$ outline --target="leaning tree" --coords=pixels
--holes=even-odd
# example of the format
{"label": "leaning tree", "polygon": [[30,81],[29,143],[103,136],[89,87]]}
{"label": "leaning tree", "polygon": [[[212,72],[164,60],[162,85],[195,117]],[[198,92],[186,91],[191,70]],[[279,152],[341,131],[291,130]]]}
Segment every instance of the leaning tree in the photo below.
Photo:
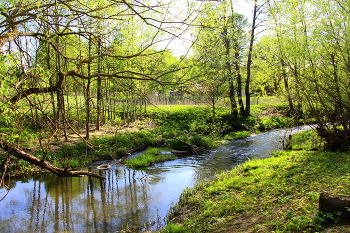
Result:
{"label": "leaning tree", "polygon": [[[133,66],[127,65],[127,61],[142,57],[147,57],[160,53],[158,44],[167,47],[164,38],[173,39],[182,34],[182,25],[187,25],[187,20],[191,20],[191,13],[180,12],[185,19],[181,20],[175,17],[169,18],[169,3],[160,1],[155,3],[145,1],[121,0],[80,1],[70,0],[51,0],[47,1],[37,0],[0,1],[0,47],[1,51],[0,80],[0,122],[2,130],[0,132],[0,147],[6,154],[1,167],[4,172],[12,156],[22,159],[61,176],[75,176],[88,175],[103,178],[90,172],[84,171],[73,171],[68,168],[61,168],[51,165],[45,155],[39,158],[22,150],[20,140],[24,122],[29,119],[49,133],[44,135],[48,141],[63,134],[67,139],[67,131],[77,132],[67,118],[65,95],[71,90],[80,88],[85,95],[86,117],[90,114],[90,108],[92,87],[96,88],[96,100],[97,128],[100,124],[103,86],[103,80],[112,80],[116,83],[120,83],[124,80],[133,80],[162,82],[162,77],[177,69],[153,72],[148,69],[137,69]],[[132,48],[126,46],[134,37],[139,39],[132,43]],[[38,145],[44,150],[43,140],[39,140]],[[140,30],[134,30],[130,27],[136,27]]]}

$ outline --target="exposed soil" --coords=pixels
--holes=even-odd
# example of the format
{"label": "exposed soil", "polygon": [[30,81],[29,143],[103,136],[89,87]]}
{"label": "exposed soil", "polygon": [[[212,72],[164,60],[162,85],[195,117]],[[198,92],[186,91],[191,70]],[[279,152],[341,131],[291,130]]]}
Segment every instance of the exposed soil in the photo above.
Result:
{"label": "exposed soil", "polygon": [[270,108],[266,110],[264,110],[260,113],[259,114],[255,114],[255,116],[260,117],[266,118],[275,117],[286,117],[286,114],[282,112],[275,108]]}

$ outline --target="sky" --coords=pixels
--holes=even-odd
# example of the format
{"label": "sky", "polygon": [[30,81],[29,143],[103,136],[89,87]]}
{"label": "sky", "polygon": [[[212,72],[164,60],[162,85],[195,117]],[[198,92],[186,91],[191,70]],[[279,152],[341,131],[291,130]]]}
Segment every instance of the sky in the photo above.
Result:
{"label": "sky", "polygon": [[[162,43],[162,46],[167,46],[168,49],[172,50],[173,54],[178,57],[185,55],[188,53],[190,54],[189,49],[192,43],[192,37],[190,31],[187,31],[187,32],[183,34],[177,38],[173,39],[169,44],[169,41]],[[245,15],[248,19],[248,22],[252,17],[252,11],[253,7],[252,4],[248,3],[247,0],[234,0],[234,8],[237,13]],[[194,2],[192,1],[203,2],[207,2],[209,1],[197,0],[179,0],[175,6],[170,9],[172,15],[177,15],[187,11],[186,10],[188,2]],[[220,4],[219,1],[218,4]],[[180,12],[177,11],[182,11]]]}

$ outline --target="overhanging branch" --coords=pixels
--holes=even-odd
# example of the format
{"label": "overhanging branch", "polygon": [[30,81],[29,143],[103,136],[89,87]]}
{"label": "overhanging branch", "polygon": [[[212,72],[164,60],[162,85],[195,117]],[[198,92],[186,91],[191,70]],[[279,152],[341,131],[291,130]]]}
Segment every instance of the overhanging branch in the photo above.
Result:
{"label": "overhanging branch", "polygon": [[94,177],[100,179],[105,179],[105,177],[96,174],[92,172],[86,171],[73,171],[67,168],[62,169],[57,167],[46,161],[40,159],[30,154],[25,152],[6,142],[2,141],[0,141],[0,148],[5,151],[10,155],[14,156],[18,158],[26,161],[37,166],[47,170],[61,177],[80,177],[85,175]]}
{"label": "overhanging branch", "polygon": [[36,88],[30,88],[23,91],[19,91],[19,93],[12,97],[10,100],[11,103],[14,104],[16,103],[23,98],[25,98],[30,95],[33,94],[45,93],[49,93],[57,91],[63,88],[64,76],[62,73],[58,73],[59,79],[56,85],[55,86]]}

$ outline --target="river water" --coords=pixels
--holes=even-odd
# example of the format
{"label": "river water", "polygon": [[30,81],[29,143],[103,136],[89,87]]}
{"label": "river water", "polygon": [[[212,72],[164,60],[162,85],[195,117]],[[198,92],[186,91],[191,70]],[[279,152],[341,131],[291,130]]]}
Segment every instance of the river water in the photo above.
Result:
{"label": "river water", "polygon": [[281,149],[283,139],[287,136],[311,127],[297,127],[299,128],[273,130],[266,133],[255,135],[239,140],[235,140],[210,151],[157,164],[153,166],[141,169],[131,169],[127,167],[117,166],[111,161],[103,161],[113,167],[109,170],[96,170],[98,163],[89,165],[88,169],[106,177],[105,182],[91,177],[71,178],[61,178],[51,174],[38,174],[9,181],[6,188],[0,188],[0,232],[117,232],[127,228],[132,232],[141,232],[147,230],[155,230],[164,226],[168,212],[172,206],[176,204],[181,193],[187,187],[193,187],[196,182],[213,178],[215,174],[230,170],[235,166],[244,162],[248,159],[268,157],[271,151]]}

